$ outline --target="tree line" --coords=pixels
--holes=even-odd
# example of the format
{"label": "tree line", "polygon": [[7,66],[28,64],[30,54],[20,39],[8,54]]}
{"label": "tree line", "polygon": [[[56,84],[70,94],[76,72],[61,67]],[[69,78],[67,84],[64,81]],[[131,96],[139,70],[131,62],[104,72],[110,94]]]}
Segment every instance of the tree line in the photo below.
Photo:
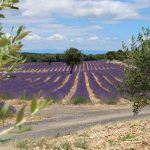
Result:
{"label": "tree line", "polygon": [[[103,54],[83,54],[82,51],[78,50],[79,51],[82,53],[83,59],[83,61],[105,60],[111,60],[109,61],[113,60],[124,61],[126,58],[127,60],[127,52],[123,51],[124,50],[112,51],[108,51],[107,53]],[[65,53],[59,54],[45,54],[29,53],[21,53],[21,54],[26,60],[26,62],[51,62],[49,63],[54,62],[64,62],[65,60]],[[72,49],[71,47],[70,49]]]}

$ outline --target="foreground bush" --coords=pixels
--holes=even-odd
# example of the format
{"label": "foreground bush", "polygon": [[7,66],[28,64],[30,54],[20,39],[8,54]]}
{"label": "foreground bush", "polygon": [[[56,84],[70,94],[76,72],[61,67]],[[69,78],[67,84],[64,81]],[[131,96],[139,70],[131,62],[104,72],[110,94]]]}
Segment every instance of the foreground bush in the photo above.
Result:
{"label": "foreground bush", "polygon": [[125,93],[130,96],[132,100],[134,100],[133,110],[135,114],[137,114],[141,108],[145,106],[150,105],[150,28],[143,28],[143,33],[139,33],[139,34],[136,40],[133,36],[131,47],[128,55],[129,59],[131,59],[133,63],[132,66],[130,63],[129,66],[126,70],[125,73],[124,83],[122,85],[121,89],[123,93]]}

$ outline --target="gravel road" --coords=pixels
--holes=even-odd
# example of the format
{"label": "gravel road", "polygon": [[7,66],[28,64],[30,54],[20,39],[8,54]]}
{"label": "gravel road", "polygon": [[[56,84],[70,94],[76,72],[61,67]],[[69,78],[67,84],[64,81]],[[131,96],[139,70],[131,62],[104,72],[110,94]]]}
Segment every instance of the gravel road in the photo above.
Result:
{"label": "gravel road", "polygon": [[10,136],[12,140],[20,140],[28,138],[38,138],[44,136],[54,136],[68,134],[72,133],[76,131],[90,127],[95,125],[102,124],[113,123],[119,121],[123,121],[133,119],[142,118],[150,116],[150,108],[148,107],[142,110],[139,115],[133,117],[133,113],[131,108],[103,108],[95,106],[69,106],[55,105],[57,106],[52,106],[43,111],[43,113],[47,112],[49,117],[43,120],[39,121],[31,122],[27,123],[27,126],[29,126],[33,127],[32,131],[22,133],[22,134],[15,132],[9,134],[8,136]]}

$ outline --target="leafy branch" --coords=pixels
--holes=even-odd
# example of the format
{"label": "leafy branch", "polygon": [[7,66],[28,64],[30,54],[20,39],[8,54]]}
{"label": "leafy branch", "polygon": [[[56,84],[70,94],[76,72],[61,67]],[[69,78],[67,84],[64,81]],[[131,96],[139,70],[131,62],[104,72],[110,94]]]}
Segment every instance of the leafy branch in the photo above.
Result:
{"label": "leafy branch", "polygon": [[[2,74],[0,77],[0,79],[4,79],[9,77],[9,73],[14,71],[17,70],[16,66],[17,66],[25,61],[21,55],[20,56],[19,52],[23,46],[23,45],[21,42],[22,39],[26,37],[29,33],[31,33],[30,31],[26,31],[26,29],[24,26],[20,26],[17,31],[17,33],[13,36],[14,35],[9,35],[6,33],[5,33],[2,31],[3,29],[0,23],[0,71]],[[1,11],[7,9],[18,9],[18,7],[16,6],[19,1],[20,0],[0,0],[0,9]],[[0,18],[4,18],[5,17],[4,14],[0,13]],[[13,29],[12,27],[12,31],[13,33]]]}
{"label": "leafy branch", "polygon": [[[16,119],[16,123],[7,129],[6,129],[1,132],[0,131],[0,136],[7,134],[11,131],[15,129],[16,128],[18,128],[24,124],[25,124],[26,120],[25,115],[25,110],[26,106],[22,106],[22,108],[18,111]],[[45,100],[39,101],[38,101],[35,97],[32,101],[30,108],[30,116],[34,116],[40,111],[46,107],[50,104],[50,102]],[[6,114],[8,110],[7,107],[8,109],[8,104],[5,104],[2,109],[1,114]]]}

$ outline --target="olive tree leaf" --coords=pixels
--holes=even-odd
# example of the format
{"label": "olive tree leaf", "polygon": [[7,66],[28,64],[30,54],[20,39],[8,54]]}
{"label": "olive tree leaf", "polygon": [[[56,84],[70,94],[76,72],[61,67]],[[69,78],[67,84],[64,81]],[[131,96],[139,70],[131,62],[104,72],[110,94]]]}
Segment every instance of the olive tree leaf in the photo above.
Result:
{"label": "olive tree leaf", "polygon": [[39,108],[40,110],[46,107],[50,104],[50,102],[46,100],[42,100],[44,101],[40,101],[39,104]]}
{"label": "olive tree leaf", "polygon": [[16,124],[16,126],[19,126],[24,123],[25,119],[24,121],[24,116],[25,106],[23,106],[19,111],[17,115]]}
{"label": "olive tree leaf", "polygon": [[9,109],[9,104],[5,103],[7,104],[4,104],[1,110],[0,114],[3,119],[6,115]]}
{"label": "olive tree leaf", "polygon": [[11,6],[11,9],[15,9],[17,10],[20,9],[16,6]]}
{"label": "olive tree leaf", "polygon": [[25,29],[25,26],[20,26],[17,31],[17,36],[21,34],[20,33]]}
{"label": "olive tree leaf", "polygon": [[33,98],[32,101],[30,109],[31,113],[31,115],[35,115],[39,110],[38,103],[36,98]]}
{"label": "olive tree leaf", "polygon": [[20,33],[20,34],[16,36],[15,40],[18,41],[22,39],[28,35],[28,34],[32,32],[30,31],[25,31],[27,32]]}
{"label": "olive tree leaf", "polygon": [[0,18],[4,18],[6,17],[2,14],[0,14]]}
{"label": "olive tree leaf", "polygon": [[1,37],[0,40],[0,47],[4,47],[8,45],[9,41],[6,37]]}

